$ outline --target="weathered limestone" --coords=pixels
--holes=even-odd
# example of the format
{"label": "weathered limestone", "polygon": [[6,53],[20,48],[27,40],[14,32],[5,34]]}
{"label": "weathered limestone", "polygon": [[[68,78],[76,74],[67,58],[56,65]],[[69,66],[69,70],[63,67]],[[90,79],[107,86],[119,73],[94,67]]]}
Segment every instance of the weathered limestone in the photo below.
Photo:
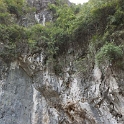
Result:
{"label": "weathered limestone", "polygon": [[[123,124],[124,120],[124,106],[123,108],[124,101],[122,88],[123,88],[124,79],[122,70],[119,74],[113,71],[112,68],[108,66],[102,72],[96,65],[92,71],[92,78],[86,79],[80,74],[78,70],[76,70],[75,65],[72,61],[72,55],[66,55],[66,63],[63,67],[63,76],[57,76],[54,71],[49,69],[48,65],[43,65],[45,56],[41,53],[41,54],[29,56],[24,56],[20,58],[18,62],[12,62],[8,69],[6,64],[2,60],[1,63],[4,66],[1,66],[1,72],[0,95],[0,123],[3,124],[64,124]],[[35,68],[30,68],[31,64]]]}
{"label": "weathered limestone", "polygon": [[31,124],[32,110],[33,102],[32,97],[33,93],[32,89],[31,80],[27,75],[21,68],[16,67],[15,68],[13,64],[11,67],[7,72],[8,73],[6,77],[7,78],[2,78],[0,81],[0,124]]}

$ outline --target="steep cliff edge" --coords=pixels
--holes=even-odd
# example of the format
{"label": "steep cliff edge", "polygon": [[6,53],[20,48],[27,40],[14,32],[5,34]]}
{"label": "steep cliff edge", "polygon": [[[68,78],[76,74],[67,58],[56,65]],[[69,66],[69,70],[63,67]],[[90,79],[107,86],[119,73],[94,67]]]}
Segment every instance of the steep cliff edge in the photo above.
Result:
{"label": "steep cliff edge", "polygon": [[[96,21],[85,23],[89,18],[89,16],[82,22],[82,17],[78,19],[80,26],[78,27],[76,22],[76,24],[75,34],[70,35],[71,29],[75,27],[71,26],[72,20],[76,19],[73,15],[73,13],[65,19],[67,12],[73,12],[69,9],[67,11],[59,9],[58,13],[54,13],[56,7],[54,5],[56,1],[48,0],[47,2],[43,0],[28,0],[29,6],[35,6],[36,12],[27,17],[33,17],[31,21],[33,23],[41,23],[30,29],[37,34],[31,32],[25,33],[29,36],[29,40],[32,46],[30,47],[26,38],[21,33],[28,30],[21,27],[21,32],[17,33],[17,38],[13,40],[12,34],[9,40],[12,42],[16,40],[21,40],[16,45],[16,49],[13,51],[18,52],[17,56],[14,52],[15,57],[11,60],[8,53],[4,55],[2,52],[6,52],[5,45],[9,42],[5,39],[0,39],[1,46],[0,63],[0,124],[123,124],[124,122],[124,68],[123,64],[124,60],[123,56],[124,51],[123,42],[124,44],[123,33],[123,25],[115,21],[117,19],[115,16],[117,12],[113,12],[113,5],[115,8],[115,4],[106,4],[94,12],[98,20]],[[115,20],[111,20],[112,26],[118,28],[112,32],[111,30],[111,26],[104,18],[102,23],[101,17],[107,16],[106,9],[112,15],[106,19],[115,18]],[[55,25],[50,27],[53,23],[47,25],[49,29],[44,29],[47,21],[54,21],[53,16],[56,20]],[[45,9],[48,7],[48,3],[53,3],[49,9]],[[105,10],[104,16],[98,12]],[[121,17],[123,14],[121,8],[119,11]],[[27,26],[25,23],[27,19],[25,18],[23,26]],[[63,7],[60,4],[57,9]],[[100,25],[96,22],[101,20]],[[18,26],[13,29],[20,29]],[[44,30],[48,32],[43,33],[41,32]],[[13,47],[8,50],[12,51]],[[67,5],[63,6],[67,9]],[[107,29],[105,29],[105,25],[107,25]],[[78,12],[76,8],[75,13]],[[105,44],[104,39],[107,40]],[[110,30],[106,30],[110,27]]]}

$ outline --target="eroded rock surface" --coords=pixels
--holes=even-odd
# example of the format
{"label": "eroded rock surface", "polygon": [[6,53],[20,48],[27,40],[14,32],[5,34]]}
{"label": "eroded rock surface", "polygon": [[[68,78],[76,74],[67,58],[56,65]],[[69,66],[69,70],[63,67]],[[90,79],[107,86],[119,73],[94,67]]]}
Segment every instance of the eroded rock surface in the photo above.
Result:
{"label": "eroded rock surface", "polygon": [[3,124],[64,124],[123,124],[124,120],[124,106],[123,108],[124,100],[123,95],[124,79],[122,71],[118,72],[115,71],[109,66],[103,68],[102,71],[95,65],[90,74],[89,78],[84,78],[80,71],[77,70],[73,60],[76,56],[70,54],[65,57],[63,61],[65,62],[62,68],[62,75],[56,75],[52,67],[52,64],[44,64],[45,55],[41,52],[42,53],[36,55],[30,56],[23,56],[16,62],[11,63],[9,68],[1,59],[1,64],[5,66],[1,66],[1,72],[0,95],[0,123]]}

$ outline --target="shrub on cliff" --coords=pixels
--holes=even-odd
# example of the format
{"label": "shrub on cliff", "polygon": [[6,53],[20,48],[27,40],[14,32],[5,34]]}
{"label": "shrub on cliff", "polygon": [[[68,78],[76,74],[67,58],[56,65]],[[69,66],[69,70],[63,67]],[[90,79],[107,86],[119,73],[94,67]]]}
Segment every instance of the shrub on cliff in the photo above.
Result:
{"label": "shrub on cliff", "polygon": [[113,63],[121,59],[122,59],[124,54],[123,55],[122,47],[120,46],[116,46],[116,45],[112,43],[108,43],[106,44],[102,47],[101,48],[98,52],[96,56],[96,57],[99,63],[100,62],[105,62],[106,60],[110,63]]}

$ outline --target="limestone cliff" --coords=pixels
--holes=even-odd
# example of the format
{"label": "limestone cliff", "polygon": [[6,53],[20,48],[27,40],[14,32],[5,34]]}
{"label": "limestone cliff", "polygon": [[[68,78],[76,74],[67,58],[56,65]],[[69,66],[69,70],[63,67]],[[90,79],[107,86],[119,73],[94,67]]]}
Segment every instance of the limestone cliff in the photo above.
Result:
{"label": "limestone cliff", "polygon": [[[67,51],[67,53],[57,57],[56,61],[52,60],[46,63],[47,56],[48,57],[44,48],[37,52],[29,54],[24,54],[11,63],[4,60],[4,58],[0,58],[0,124],[124,124],[124,72],[122,69],[118,68],[115,69],[110,63],[101,65],[103,66],[99,66],[96,62],[92,63],[88,60],[93,59],[89,57],[84,62],[85,66],[79,61],[77,61],[85,50],[81,48],[72,47],[71,44]],[[42,0],[28,0],[29,4],[36,7],[37,11],[32,15],[36,20],[44,25],[47,20],[52,20],[52,13],[46,10],[47,2],[56,2],[51,0],[46,1]]]}
{"label": "limestone cliff", "polygon": [[1,72],[0,95],[0,123],[3,124],[103,124],[101,123],[108,124],[123,124],[124,120],[124,106],[123,108],[124,101],[123,94],[124,82],[123,71],[115,71],[110,67],[105,66],[102,73],[98,67],[94,65],[92,70],[86,75],[82,75],[82,73],[76,69],[75,63],[73,63],[74,59],[78,55],[73,54],[69,54],[65,56],[59,58],[59,62],[63,61],[65,65],[61,68],[63,73],[61,77],[55,74],[52,67],[52,63],[47,66],[43,64],[44,56],[41,51],[40,55],[34,56],[26,56],[21,58],[17,61],[12,63],[9,67],[1,60]]}

